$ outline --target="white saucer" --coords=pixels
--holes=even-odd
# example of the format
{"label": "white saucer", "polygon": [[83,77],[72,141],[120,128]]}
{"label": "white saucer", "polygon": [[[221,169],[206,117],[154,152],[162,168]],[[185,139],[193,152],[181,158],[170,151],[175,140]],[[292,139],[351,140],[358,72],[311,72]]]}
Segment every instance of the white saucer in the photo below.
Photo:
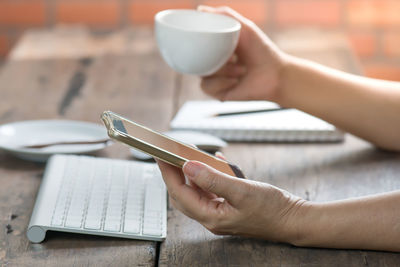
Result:
{"label": "white saucer", "polygon": [[50,146],[38,149],[36,148],[21,148],[23,146],[56,142],[91,141],[99,140],[108,138],[106,130],[102,125],[93,123],[79,121],[57,120],[33,120],[31,121],[24,121],[6,124],[0,126],[0,149],[7,151],[16,156],[23,159],[39,162],[44,162],[53,154],[73,154],[93,152],[104,148],[111,142],[97,144],[59,145]]}

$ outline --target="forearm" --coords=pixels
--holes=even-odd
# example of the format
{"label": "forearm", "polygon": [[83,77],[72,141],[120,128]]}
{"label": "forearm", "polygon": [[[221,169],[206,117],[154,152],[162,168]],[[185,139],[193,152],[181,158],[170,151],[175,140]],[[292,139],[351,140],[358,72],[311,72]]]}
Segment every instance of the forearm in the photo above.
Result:
{"label": "forearm", "polygon": [[282,72],[281,93],[278,102],[283,106],[296,108],[321,118],[344,130],[369,141],[384,149],[400,150],[400,83],[377,80],[349,74],[331,69],[321,65],[289,56]]}
{"label": "forearm", "polygon": [[395,251],[400,252],[400,211],[399,207],[400,199],[400,191],[355,199],[325,203],[309,203],[304,205],[303,210],[297,215],[302,216],[299,220],[297,239],[291,243],[300,246],[327,247],[332,248],[346,248],[380,250]]}

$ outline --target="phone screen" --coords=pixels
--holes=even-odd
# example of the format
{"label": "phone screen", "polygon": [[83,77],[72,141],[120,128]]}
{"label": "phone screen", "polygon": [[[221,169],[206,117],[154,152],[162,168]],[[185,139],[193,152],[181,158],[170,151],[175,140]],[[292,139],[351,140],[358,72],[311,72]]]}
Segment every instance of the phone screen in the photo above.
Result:
{"label": "phone screen", "polygon": [[158,148],[178,156],[187,160],[194,160],[202,162],[216,169],[231,175],[244,178],[243,174],[241,172],[237,167],[207,153],[185,144],[181,143],[145,127],[129,121],[121,117],[112,116],[112,122],[115,129],[135,139],[152,145]]}

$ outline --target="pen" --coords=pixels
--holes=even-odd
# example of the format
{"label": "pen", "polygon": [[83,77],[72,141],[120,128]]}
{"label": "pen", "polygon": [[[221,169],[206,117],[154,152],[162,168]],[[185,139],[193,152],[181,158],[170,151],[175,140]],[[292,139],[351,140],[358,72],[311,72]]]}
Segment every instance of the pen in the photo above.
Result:
{"label": "pen", "polygon": [[270,112],[279,111],[288,109],[290,108],[284,108],[278,107],[280,108],[267,108],[263,109],[245,110],[241,111],[225,112],[217,113],[212,116],[214,117],[228,116],[235,115],[249,114],[253,113]]}

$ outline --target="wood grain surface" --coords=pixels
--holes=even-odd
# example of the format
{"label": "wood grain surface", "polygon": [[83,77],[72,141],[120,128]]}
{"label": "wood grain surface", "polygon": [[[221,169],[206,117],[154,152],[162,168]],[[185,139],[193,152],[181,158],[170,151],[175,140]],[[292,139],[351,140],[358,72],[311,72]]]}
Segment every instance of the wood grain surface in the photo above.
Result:
{"label": "wood grain surface", "polygon": [[[0,124],[16,121],[35,119],[67,119],[88,121],[100,123],[99,116],[103,110],[112,110],[157,130],[167,130],[169,122],[182,104],[188,100],[209,98],[199,90],[199,81],[197,77],[176,75],[161,59],[156,49],[152,33],[149,29],[131,29],[106,35],[93,35],[81,28],[60,28],[53,30],[27,32],[0,71]],[[45,165],[24,161],[0,151],[0,266],[214,266],[400,266],[400,255],[396,253],[356,250],[342,250],[311,248],[302,248],[255,239],[213,235],[198,223],[188,218],[172,207],[168,208],[168,238],[162,243],[63,233],[48,233],[44,242],[40,244],[31,244],[26,237],[26,230]],[[354,197],[400,189],[400,155],[379,150],[354,136],[346,135],[346,142],[338,144],[284,144],[262,143],[231,143],[223,152],[230,161],[239,165],[250,179],[271,183],[309,200],[318,201],[327,201]],[[357,74],[362,72],[341,35],[310,32],[300,34],[291,32],[277,36],[278,44],[290,53],[319,61],[324,64]],[[95,155],[107,157],[132,159],[126,146],[115,144]],[[298,36],[306,35],[313,47],[308,47]]]}
{"label": "wood grain surface", "polygon": [[[103,54],[92,57],[85,55],[81,58],[54,57],[42,59],[10,59],[5,65],[0,74],[0,124],[15,121],[37,119],[64,119],[89,121],[101,124],[100,115],[105,110],[112,110],[158,130],[166,130],[173,111],[171,98],[174,93],[176,74],[161,61],[153,46],[152,50],[147,52],[131,50],[129,54]],[[44,242],[40,244],[31,244],[26,237],[26,231],[45,165],[23,161],[0,151],[0,266],[147,266],[155,266],[157,251],[157,242],[142,241],[53,232],[48,233]],[[128,148],[118,143],[95,155],[100,156],[131,159]],[[132,43],[152,40],[151,31],[146,31],[147,35],[135,34],[126,37]]]}

